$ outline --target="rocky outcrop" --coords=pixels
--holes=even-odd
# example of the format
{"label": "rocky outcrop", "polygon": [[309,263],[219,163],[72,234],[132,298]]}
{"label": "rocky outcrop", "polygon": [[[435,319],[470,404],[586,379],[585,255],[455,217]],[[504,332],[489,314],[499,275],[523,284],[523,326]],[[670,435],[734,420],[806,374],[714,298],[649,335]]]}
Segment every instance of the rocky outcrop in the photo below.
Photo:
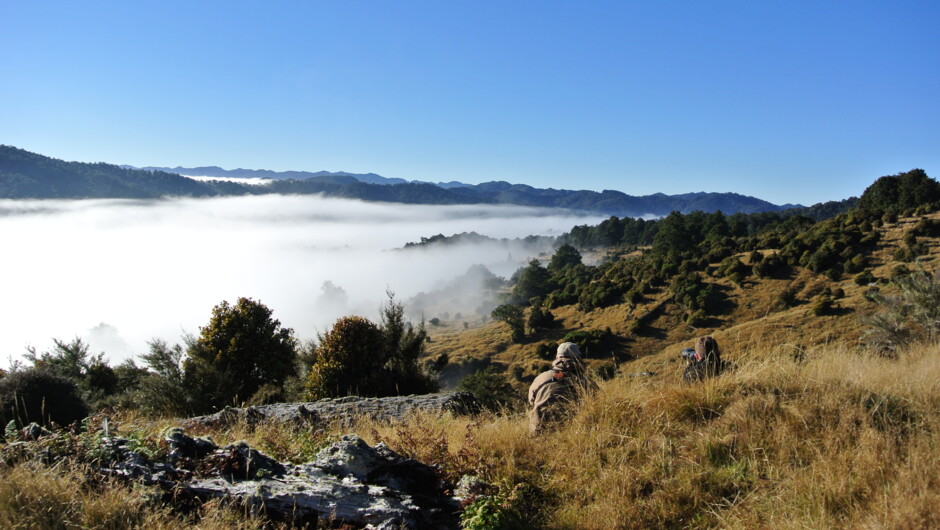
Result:
{"label": "rocky outcrop", "polygon": [[269,420],[289,422],[334,423],[348,426],[357,418],[369,418],[382,421],[400,421],[413,412],[418,411],[438,413],[448,411],[457,414],[472,414],[480,411],[479,401],[472,394],[464,392],[434,394],[386,397],[380,398],[366,398],[355,396],[321,400],[313,402],[285,403],[243,408],[228,407],[217,413],[188,419],[181,424],[186,428],[209,427],[219,427],[242,421],[251,424]]}
{"label": "rocky outcrop", "polygon": [[174,429],[165,437],[170,449],[164,461],[151,462],[142,453],[129,449],[128,441],[120,438],[104,438],[101,445],[111,457],[102,471],[108,474],[162,487],[177,499],[186,497],[201,500],[225,498],[274,519],[294,524],[332,525],[342,524],[352,528],[456,528],[459,505],[456,499],[444,495],[441,480],[434,468],[398,454],[382,443],[372,447],[357,436],[350,434],[319,452],[313,461],[298,466],[278,462],[250,447],[243,442],[219,448],[209,438],[191,438],[179,429]]}

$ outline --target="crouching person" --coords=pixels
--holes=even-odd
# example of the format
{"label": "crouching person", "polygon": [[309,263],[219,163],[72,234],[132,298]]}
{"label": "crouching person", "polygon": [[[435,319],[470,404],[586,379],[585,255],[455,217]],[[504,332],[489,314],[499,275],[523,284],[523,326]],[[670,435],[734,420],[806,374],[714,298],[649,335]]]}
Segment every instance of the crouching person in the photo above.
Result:
{"label": "crouching person", "polygon": [[706,378],[718,375],[722,370],[723,366],[717,341],[711,336],[697,338],[693,349],[689,348],[682,351],[682,357],[686,359],[687,365],[684,372],[683,377],[686,382],[693,382],[700,381]]}
{"label": "crouching person", "polygon": [[576,343],[566,342],[559,346],[551,369],[536,377],[529,389],[528,402],[531,408],[529,412],[529,427],[532,434],[540,434],[560,420],[574,414],[573,409],[585,393],[597,390],[597,385],[587,377],[581,357],[581,353]]}

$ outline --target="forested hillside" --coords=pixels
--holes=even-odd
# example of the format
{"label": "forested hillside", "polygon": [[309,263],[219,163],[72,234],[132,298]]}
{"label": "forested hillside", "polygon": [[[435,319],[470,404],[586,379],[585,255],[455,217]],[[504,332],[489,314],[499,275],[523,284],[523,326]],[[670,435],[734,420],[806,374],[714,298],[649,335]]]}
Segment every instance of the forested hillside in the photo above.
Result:
{"label": "forested hillside", "polygon": [[[677,195],[656,194],[642,197],[631,196],[619,191],[606,190],[602,192],[544,189],[504,182],[489,182],[477,185],[461,185],[383,180],[375,174],[360,175],[345,173],[289,173],[278,177],[306,176],[303,178],[282,178],[265,185],[247,185],[235,182],[200,182],[161,170],[141,170],[102,163],[92,164],[61,161],[8,146],[0,146],[0,198],[151,198],[169,196],[212,196],[279,193],[284,194],[320,194],[331,197],[414,204],[502,204],[573,209],[584,212],[623,216],[663,216],[673,211],[688,212],[697,211],[750,212],[777,211],[792,205],[778,206],[766,201],[733,193],[692,193]],[[228,173],[208,166],[203,172],[214,174]],[[235,175],[245,175],[245,169]]]}
{"label": "forested hillside", "polygon": [[[521,387],[547,364],[543,357],[554,343],[579,336],[589,344],[591,362],[608,371],[630,365],[625,362],[652,354],[698,335],[744,333],[749,337],[809,345],[836,339],[861,341],[865,326],[862,320],[880,308],[880,290],[933,259],[940,223],[935,212],[940,204],[940,186],[920,169],[879,179],[856,201],[845,201],[818,208],[816,212],[846,210],[819,222],[803,214],[806,210],[754,214],[674,213],[658,221],[613,217],[596,226],[578,226],[559,238],[560,247],[551,259],[533,260],[513,276],[514,283],[501,302],[518,316],[508,317],[506,308],[493,317],[505,320],[466,332],[452,324],[432,328],[432,352],[447,352],[455,364],[448,369],[458,374],[460,361],[480,367],[479,361],[494,362]],[[597,265],[586,264],[582,253],[603,258]]]}

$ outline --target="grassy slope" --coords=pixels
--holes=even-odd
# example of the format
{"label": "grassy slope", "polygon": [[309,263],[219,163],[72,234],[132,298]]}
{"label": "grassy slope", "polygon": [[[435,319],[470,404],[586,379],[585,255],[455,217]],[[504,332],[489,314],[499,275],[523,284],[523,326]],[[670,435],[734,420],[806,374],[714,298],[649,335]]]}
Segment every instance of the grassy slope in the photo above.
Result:
{"label": "grassy slope", "polygon": [[[520,366],[522,371],[514,382],[521,389],[548,364],[536,356],[535,349],[540,342],[557,343],[569,331],[610,328],[614,336],[602,352],[592,352],[587,362],[595,365],[612,361],[614,357],[641,359],[645,362],[622,362],[619,367],[621,373],[636,373],[672,361],[681,348],[690,346],[695,337],[710,334],[717,338],[724,351],[733,358],[743,344],[788,344],[796,349],[831,343],[857,344],[864,331],[863,317],[878,309],[862,295],[868,286],[856,286],[851,275],[844,275],[836,281],[797,266],[783,276],[763,279],[750,276],[739,286],[726,279],[708,278],[707,281],[717,284],[725,300],[726,311],[709,322],[710,327],[694,329],[686,324],[684,311],[669,300],[668,288],[662,287],[647,296],[647,301],[636,306],[624,304],[583,313],[573,305],[552,310],[560,324],[557,329],[529,336],[523,344],[511,344],[508,326],[498,322],[490,322],[465,331],[454,322],[430,329],[432,340],[428,350],[429,357],[447,352],[452,362],[464,362],[471,359],[487,359],[507,367]],[[905,233],[918,219],[908,218],[879,228],[882,237],[870,254],[874,275],[879,278],[890,278],[890,269],[897,264],[891,257]],[[831,315],[820,317],[811,314],[812,299],[826,288],[843,288],[845,295]],[[777,298],[787,287],[797,287],[798,305],[787,309],[781,308]],[[645,330],[637,334],[628,332],[628,325],[634,318],[650,314]],[[938,262],[939,251],[937,238],[920,238],[929,241],[932,253],[923,260],[931,267]],[[747,252],[738,257],[748,265]],[[927,217],[939,219],[940,211]]]}

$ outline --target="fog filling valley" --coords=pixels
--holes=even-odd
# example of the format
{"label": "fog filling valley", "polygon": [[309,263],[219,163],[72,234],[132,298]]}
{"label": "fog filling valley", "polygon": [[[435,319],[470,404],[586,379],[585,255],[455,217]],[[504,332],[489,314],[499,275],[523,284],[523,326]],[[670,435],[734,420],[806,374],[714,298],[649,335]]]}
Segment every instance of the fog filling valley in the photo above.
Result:
{"label": "fog filling valley", "polygon": [[[496,205],[425,206],[365,202],[309,196],[265,195],[212,199],[33,201],[0,200],[0,226],[5,254],[0,269],[4,282],[0,344],[3,359],[19,359],[30,345],[40,352],[51,349],[53,337],[68,341],[79,336],[114,364],[147,351],[146,342],[156,337],[175,344],[183,333],[197,333],[209,320],[214,305],[248,296],[270,307],[281,324],[294,329],[299,340],[313,339],[342,315],[356,314],[375,319],[389,289],[413,312],[418,309],[429,319],[439,315],[408,306],[408,301],[449,299],[448,313],[465,311],[469,319],[485,286],[479,274],[465,274],[476,263],[505,278],[539,252],[551,253],[549,245],[482,243],[401,248],[406,244],[440,233],[446,235],[472,231],[495,238],[520,238],[530,235],[559,235],[577,224],[596,224],[603,219],[556,210]],[[444,288],[454,289],[443,296],[416,295]]]}

